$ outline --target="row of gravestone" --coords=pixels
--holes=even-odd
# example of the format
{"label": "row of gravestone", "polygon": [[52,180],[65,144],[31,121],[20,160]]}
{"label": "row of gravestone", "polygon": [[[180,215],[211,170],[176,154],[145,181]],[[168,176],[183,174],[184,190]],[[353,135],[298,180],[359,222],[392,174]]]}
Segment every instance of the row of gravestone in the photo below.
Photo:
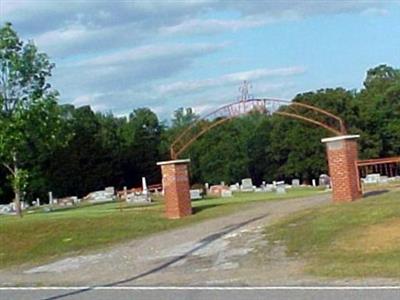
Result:
{"label": "row of gravestone", "polygon": [[362,182],[366,184],[386,184],[392,182],[394,182],[400,180],[400,176],[389,177],[389,176],[382,175],[378,173],[372,173],[374,174],[370,174],[366,175],[366,177],[361,179]]}
{"label": "row of gravestone", "polygon": [[[124,190],[116,193],[114,187],[107,187],[103,190],[92,192],[80,199],[76,196],[71,196],[60,198],[54,198],[52,192],[48,193],[49,200],[49,205],[42,206],[39,198],[32,202],[32,207],[26,201],[21,201],[21,209],[24,210],[28,209],[29,207],[34,208],[43,206],[44,211],[49,211],[53,210],[54,206],[73,206],[78,205],[82,202],[95,203],[99,203],[115,201],[117,197],[129,203],[149,203],[152,201],[150,192],[148,192],[145,178],[142,179],[142,189],[133,189],[129,190],[124,186]],[[16,214],[15,202],[11,202],[10,204],[4,205],[0,205],[0,214]]]}
{"label": "row of gravestone", "polygon": [[[283,194],[286,193],[286,189],[294,187],[301,187],[300,179],[293,179],[290,186],[283,181],[274,181],[271,185],[263,181],[260,187],[254,186],[251,178],[246,178],[241,180],[241,184],[237,183],[229,186],[228,188],[223,181],[220,185],[216,185],[210,186],[207,182],[205,185],[205,192],[207,195],[219,197],[232,197],[232,192],[272,192],[274,191],[279,194]],[[202,199],[204,192],[200,189],[191,189],[190,193],[191,200]],[[328,188],[330,187],[330,179],[328,175],[322,174],[319,178],[319,185]],[[314,187],[317,186],[316,180],[312,180],[312,184]]]}

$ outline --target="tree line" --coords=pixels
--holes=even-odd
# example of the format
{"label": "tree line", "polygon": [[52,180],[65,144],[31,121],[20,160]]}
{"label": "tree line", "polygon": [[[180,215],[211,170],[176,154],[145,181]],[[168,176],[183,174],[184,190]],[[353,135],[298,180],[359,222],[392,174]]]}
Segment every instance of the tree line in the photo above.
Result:
{"label": "tree line", "polygon": [[[60,95],[47,83],[54,66],[45,54],[39,52],[34,44],[22,42],[9,23],[0,29],[0,62],[1,66],[0,95],[0,203],[7,203],[16,197],[31,201],[37,198],[46,199],[48,191],[52,191],[55,197],[74,195],[81,197],[90,192],[112,186],[117,188],[139,186],[144,175],[150,184],[161,183],[161,174],[156,162],[169,159],[169,146],[179,133],[199,118],[191,109],[178,108],[171,120],[162,120],[149,108],[135,108],[127,117],[117,117],[110,113],[94,112],[90,106],[76,107],[72,105],[60,105],[57,101]],[[234,183],[250,176],[257,185],[263,181],[299,179],[309,181],[327,171],[325,148],[320,140],[329,134],[323,129],[277,115],[268,116],[257,111],[232,120],[212,129],[190,146],[183,155],[192,161],[190,171],[192,183]],[[367,71],[361,90],[347,90],[343,88],[329,88],[298,94],[293,100],[313,105],[328,110],[344,119],[349,133],[360,134],[360,158],[370,158],[400,155],[400,70],[387,65],[380,65]]]}

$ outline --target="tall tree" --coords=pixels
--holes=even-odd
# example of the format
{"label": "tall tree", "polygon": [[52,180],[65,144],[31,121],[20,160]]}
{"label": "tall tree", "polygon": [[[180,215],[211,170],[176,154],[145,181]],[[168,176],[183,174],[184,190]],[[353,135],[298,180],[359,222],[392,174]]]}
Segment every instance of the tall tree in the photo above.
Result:
{"label": "tall tree", "polygon": [[13,29],[10,23],[6,23],[4,27],[0,28],[0,69],[1,73],[0,80],[0,160],[2,164],[9,172],[9,176],[15,194],[14,198],[17,214],[21,216],[21,208],[20,204],[22,192],[27,183],[28,171],[25,167],[31,148],[44,149],[51,146],[56,140],[58,119],[57,114],[58,109],[56,102],[57,92],[50,89],[50,85],[46,82],[54,66],[49,60],[46,54],[39,53],[33,42],[23,43]]}

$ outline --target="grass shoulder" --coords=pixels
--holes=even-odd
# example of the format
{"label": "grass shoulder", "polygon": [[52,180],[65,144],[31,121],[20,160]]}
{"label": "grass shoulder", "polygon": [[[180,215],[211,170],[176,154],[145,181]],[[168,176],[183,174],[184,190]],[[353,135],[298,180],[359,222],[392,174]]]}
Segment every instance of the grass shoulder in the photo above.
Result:
{"label": "grass shoulder", "polygon": [[400,191],[397,190],[374,196],[350,203],[324,206],[303,211],[289,217],[268,228],[265,233],[271,243],[281,243],[286,246],[288,256],[300,256],[306,259],[308,263],[306,271],[315,275],[341,278],[348,277],[400,277]]}

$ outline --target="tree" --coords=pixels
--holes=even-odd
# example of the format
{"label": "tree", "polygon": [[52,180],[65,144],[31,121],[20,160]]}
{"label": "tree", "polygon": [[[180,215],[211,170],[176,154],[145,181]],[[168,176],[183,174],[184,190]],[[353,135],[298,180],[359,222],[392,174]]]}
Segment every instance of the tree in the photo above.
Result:
{"label": "tree", "polygon": [[159,183],[161,180],[159,167],[157,167],[156,163],[161,160],[161,137],[163,128],[160,124],[157,115],[148,108],[137,108],[130,114],[128,122],[123,125],[122,130],[123,156],[123,169],[125,185],[140,184],[142,177],[146,177],[149,183]]}
{"label": "tree", "polygon": [[194,113],[192,108],[184,108],[180,108],[174,111],[174,117],[172,120],[172,127],[175,128],[182,128],[186,127],[195,121],[200,117]]}
{"label": "tree", "polygon": [[58,109],[56,101],[57,92],[52,90],[46,80],[51,74],[54,64],[50,63],[46,54],[39,53],[33,42],[23,43],[13,29],[10,23],[6,23],[4,27],[0,28],[0,68],[1,72],[0,81],[0,160],[2,164],[8,171],[15,197],[16,212],[21,217],[21,207],[20,203],[22,192],[26,187],[28,180],[28,171],[25,167],[31,148],[40,149],[49,148],[57,139]]}

